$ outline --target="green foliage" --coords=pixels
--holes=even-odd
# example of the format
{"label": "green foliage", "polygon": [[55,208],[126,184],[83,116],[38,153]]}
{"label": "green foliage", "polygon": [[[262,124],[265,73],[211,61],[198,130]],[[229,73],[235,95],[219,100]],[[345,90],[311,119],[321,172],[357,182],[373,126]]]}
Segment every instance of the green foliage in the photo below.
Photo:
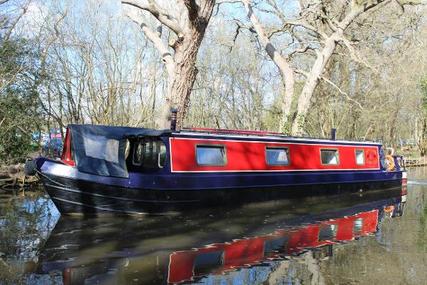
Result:
{"label": "green foliage", "polygon": [[30,43],[22,40],[7,40],[0,43],[0,163],[15,162],[23,159],[31,149],[31,134],[40,120],[40,113],[38,110],[38,95],[36,89],[38,56],[32,51]]}
{"label": "green foliage", "polygon": [[0,160],[11,162],[23,158],[31,149],[31,138],[30,133],[26,129],[31,128],[33,116],[31,114],[27,114],[27,109],[31,106],[24,100],[20,100],[19,96],[9,96],[0,99],[0,117],[3,122],[0,132]]}

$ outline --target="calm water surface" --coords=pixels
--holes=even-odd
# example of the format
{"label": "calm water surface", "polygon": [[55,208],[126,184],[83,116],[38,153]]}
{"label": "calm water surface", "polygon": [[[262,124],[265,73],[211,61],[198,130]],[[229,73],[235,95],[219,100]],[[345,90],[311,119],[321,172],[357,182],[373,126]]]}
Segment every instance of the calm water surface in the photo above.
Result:
{"label": "calm water surface", "polygon": [[396,199],[384,199],[381,194],[369,196],[358,194],[344,200],[340,197],[318,198],[257,204],[235,209],[217,209],[213,211],[196,211],[186,214],[170,216],[80,218],[76,217],[61,217],[52,203],[41,191],[27,192],[23,195],[0,191],[0,284],[162,284],[185,283],[208,284],[427,284],[427,168],[418,168],[409,172],[408,199],[403,209]]}

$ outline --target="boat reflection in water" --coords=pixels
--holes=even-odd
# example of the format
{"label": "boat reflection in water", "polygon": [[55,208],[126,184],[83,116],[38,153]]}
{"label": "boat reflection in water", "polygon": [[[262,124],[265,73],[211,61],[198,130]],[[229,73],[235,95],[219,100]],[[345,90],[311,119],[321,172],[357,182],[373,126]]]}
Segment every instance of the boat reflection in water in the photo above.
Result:
{"label": "boat reflection in water", "polygon": [[247,206],[239,209],[219,209],[217,214],[198,212],[184,216],[151,216],[140,219],[110,217],[83,219],[69,217],[61,218],[46,244],[40,256],[38,270],[30,278],[44,281],[48,278],[60,279],[65,284],[157,284],[198,282],[203,283],[220,282],[246,284],[258,284],[266,281],[272,274],[278,262],[288,262],[289,259],[308,252],[323,258],[332,256],[334,244],[349,242],[375,233],[384,219],[402,215],[405,197],[401,196],[400,191],[381,190],[369,197],[350,195],[311,199],[265,203]]}
{"label": "boat reflection in water", "polygon": [[[378,225],[380,210],[376,209],[336,219],[331,219],[317,223],[303,226],[286,230],[282,229],[278,230],[271,234],[251,238],[239,239],[224,243],[207,245],[206,247],[185,251],[180,251],[172,253],[170,257],[168,276],[168,282],[172,283],[176,283],[193,280],[198,277],[210,272],[220,273],[225,272],[231,269],[258,264],[266,260],[282,258],[287,255],[295,255],[307,249],[312,249],[334,244],[338,242],[346,242],[364,236],[375,233]],[[382,209],[390,213],[394,212],[395,206],[387,206]]]}

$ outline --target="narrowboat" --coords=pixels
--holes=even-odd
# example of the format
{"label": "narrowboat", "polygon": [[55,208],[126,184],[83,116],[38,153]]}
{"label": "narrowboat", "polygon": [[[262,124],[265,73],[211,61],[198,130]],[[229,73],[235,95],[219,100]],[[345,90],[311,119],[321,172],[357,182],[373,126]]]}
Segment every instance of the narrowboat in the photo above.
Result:
{"label": "narrowboat", "polygon": [[237,205],[248,202],[307,197],[319,195],[333,195],[347,192],[363,194],[376,189],[400,189],[406,182],[406,173],[400,156],[386,157],[381,143],[293,137],[271,132],[211,129],[203,128],[157,130],[153,129],[73,124],[68,126],[61,159],[56,160],[40,157],[32,162],[46,190],[61,213],[66,214],[73,213],[94,214],[102,212],[133,214],[158,213],[224,205]]}

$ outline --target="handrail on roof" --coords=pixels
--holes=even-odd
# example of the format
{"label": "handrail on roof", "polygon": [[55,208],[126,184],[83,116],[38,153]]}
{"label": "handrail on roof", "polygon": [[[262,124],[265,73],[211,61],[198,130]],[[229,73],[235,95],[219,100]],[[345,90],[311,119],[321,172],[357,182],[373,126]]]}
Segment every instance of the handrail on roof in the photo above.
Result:
{"label": "handrail on roof", "polygon": [[[317,137],[313,137],[295,136],[287,135],[283,133],[268,131],[246,130],[224,129],[207,128],[199,127],[185,127],[180,130],[186,132],[214,134],[222,135],[221,134],[237,135],[241,135],[252,136],[250,135],[259,136],[272,136],[285,138],[306,139],[311,139],[326,140],[330,141],[332,138]],[[366,143],[381,144],[380,142],[372,141],[368,141],[364,139],[362,140],[336,140],[339,141],[344,141],[353,142]]]}
{"label": "handrail on roof", "polygon": [[186,127],[182,129],[183,131],[200,132],[212,133],[217,134],[228,134],[247,135],[268,136],[281,136],[290,137],[282,133],[276,132],[267,131],[247,130],[224,129],[206,128],[192,128]]}

